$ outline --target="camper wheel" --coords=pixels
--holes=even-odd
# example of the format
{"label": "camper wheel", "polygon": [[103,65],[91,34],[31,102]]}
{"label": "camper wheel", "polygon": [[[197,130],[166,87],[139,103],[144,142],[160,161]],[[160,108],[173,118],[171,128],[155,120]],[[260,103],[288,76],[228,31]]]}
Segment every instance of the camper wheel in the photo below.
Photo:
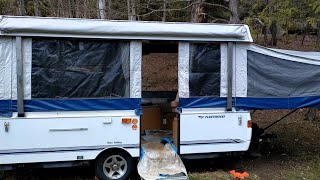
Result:
{"label": "camper wheel", "polygon": [[111,150],[113,151],[108,151],[99,156],[96,161],[95,168],[96,178],[100,180],[128,180],[132,172],[133,166],[133,164],[131,156],[127,153],[122,150]]}

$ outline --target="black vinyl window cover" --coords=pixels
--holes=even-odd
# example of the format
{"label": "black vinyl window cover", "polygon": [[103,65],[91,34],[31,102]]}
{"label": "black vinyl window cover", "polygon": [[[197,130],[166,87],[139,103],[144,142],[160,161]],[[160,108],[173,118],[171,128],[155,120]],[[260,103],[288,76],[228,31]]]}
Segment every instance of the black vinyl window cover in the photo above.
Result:
{"label": "black vinyl window cover", "polygon": [[315,96],[320,96],[320,70],[319,65],[316,65],[292,61],[279,58],[263,54],[248,50],[247,53],[247,61],[248,93],[248,97],[292,97]]}
{"label": "black vinyl window cover", "polygon": [[221,56],[220,43],[190,43],[190,56],[189,85],[190,97],[209,96],[220,96],[220,84],[221,60]]}
{"label": "black vinyl window cover", "polygon": [[50,99],[55,98],[129,98],[129,79],[130,73],[129,69],[130,65],[129,54],[129,42],[119,41],[86,40],[66,39],[41,38],[34,38],[32,41],[32,72],[31,76],[32,88],[32,98]]}

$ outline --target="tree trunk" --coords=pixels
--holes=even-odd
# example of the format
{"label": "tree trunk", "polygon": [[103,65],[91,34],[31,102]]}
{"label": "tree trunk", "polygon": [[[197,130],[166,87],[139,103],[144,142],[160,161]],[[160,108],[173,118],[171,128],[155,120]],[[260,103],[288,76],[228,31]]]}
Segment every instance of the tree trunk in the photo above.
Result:
{"label": "tree trunk", "polygon": [[267,43],[267,27],[265,26],[264,25],[262,30],[263,32],[263,41],[264,39],[263,43],[265,47]]}
{"label": "tree trunk", "polygon": [[60,7],[61,3],[60,1],[62,0],[57,0],[56,9],[56,16],[59,17],[61,16],[61,5]]}
{"label": "tree trunk", "polygon": [[33,0],[34,6],[34,12],[35,16],[41,16],[41,13],[40,9],[39,5],[40,7],[39,0]]}
{"label": "tree trunk", "polygon": [[107,18],[109,19],[113,19],[112,16],[111,12],[112,10],[112,4],[111,0],[107,0]]}
{"label": "tree trunk", "polygon": [[73,9],[72,5],[72,3],[73,5],[72,0],[68,0],[68,17],[71,18],[73,17],[73,13],[72,9]]}
{"label": "tree trunk", "polygon": [[55,1],[54,0],[50,0],[48,1],[49,7],[48,9],[50,13],[49,12],[49,16],[53,17],[56,16],[55,12],[56,14],[55,9]]}
{"label": "tree trunk", "polygon": [[88,12],[89,6],[88,7],[88,3],[89,5],[88,0],[83,0],[83,9],[82,7],[83,11],[83,17],[86,18],[90,18],[90,16]]}
{"label": "tree trunk", "polygon": [[131,7],[131,0],[127,0],[127,8],[128,16],[128,20],[132,20]]}
{"label": "tree trunk", "polygon": [[271,41],[271,45],[273,46],[277,46],[277,32],[278,34],[277,30],[278,32],[277,21],[275,20],[273,20],[271,24],[271,29],[270,27],[272,37]]}
{"label": "tree trunk", "polygon": [[304,44],[305,39],[306,35],[304,32],[302,38],[301,42],[301,46],[305,45]]}
{"label": "tree trunk", "polygon": [[80,9],[79,0],[75,0],[74,6],[75,8],[75,16],[76,18],[80,18]]}
{"label": "tree trunk", "polygon": [[193,0],[190,2],[194,4],[192,5],[191,18],[191,22],[203,23],[207,22],[207,18],[204,8],[203,4],[204,0]]}
{"label": "tree trunk", "polygon": [[194,5],[192,5],[191,14],[191,20],[189,21],[193,22],[197,22],[197,10],[199,6],[201,0],[193,0],[190,2]]}
{"label": "tree trunk", "polygon": [[236,24],[240,24],[241,22],[239,18],[238,11],[238,5],[239,7],[238,2],[240,1],[236,0],[229,0],[229,8],[231,12],[231,14],[230,18],[229,23]]}
{"label": "tree trunk", "polygon": [[137,20],[136,7],[136,1],[135,0],[131,0],[131,5],[132,11],[131,9],[132,15],[132,19],[130,20],[136,21]]}
{"label": "tree trunk", "polygon": [[302,47],[304,45],[304,41],[306,36],[306,25],[304,25],[301,32],[302,36],[301,45]]}
{"label": "tree trunk", "polygon": [[98,3],[99,15],[101,19],[106,19],[106,0],[98,0]]}
{"label": "tree trunk", "polygon": [[318,20],[317,23],[317,38],[316,43],[319,49],[320,47],[320,20]]}
{"label": "tree trunk", "polygon": [[21,16],[23,16],[27,13],[26,12],[24,4],[24,0],[17,0],[18,8],[18,13],[17,14]]}
{"label": "tree trunk", "polygon": [[97,15],[97,19],[100,19],[100,13],[99,4],[99,0],[97,0],[96,3]]}
{"label": "tree trunk", "polygon": [[163,12],[162,21],[165,22],[166,20],[166,12],[167,14],[166,9],[167,4],[166,0],[163,0]]}

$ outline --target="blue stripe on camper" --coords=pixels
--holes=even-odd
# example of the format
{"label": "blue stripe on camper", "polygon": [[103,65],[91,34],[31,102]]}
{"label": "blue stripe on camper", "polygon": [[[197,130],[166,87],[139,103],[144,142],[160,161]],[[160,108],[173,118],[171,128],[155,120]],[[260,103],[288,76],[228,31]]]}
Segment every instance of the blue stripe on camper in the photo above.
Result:
{"label": "blue stripe on camper", "polygon": [[223,97],[205,97],[201,98],[179,98],[179,107],[182,108],[211,108],[222,107],[226,107],[227,103],[227,98]]}
{"label": "blue stripe on camper", "polygon": [[11,117],[12,115],[12,101],[10,100],[0,100],[0,117]]}
{"label": "blue stripe on camper", "polygon": [[[126,99],[94,99],[52,100],[25,100],[25,111],[28,112],[62,111],[81,111],[104,110],[136,110],[136,114],[139,115],[141,114],[141,98],[128,98]],[[237,109],[249,110],[260,109],[290,109],[310,107],[320,107],[320,96],[310,96],[306,97],[275,98],[264,98],[242,97],[238,97],[233,99],[233,103]],[[203,98],[179,98],[179,108],[209,108],[226,107],[227,102],[227,98],[223,97],[207,97]],[[0,117],[11,117],[13,112],[17,111],[17,100],[0,100]]]}
{"label": "blue stripe on camper", "polygon": [[[141,98],[127,98],[123,99],[75,99],[69,100],[71,99],[65,100],[66,99],[60,100],[24,100],[24,108],[25,112],[34,112],[57,111],[81,111],[104,110],[135,110],[139,112],[141,102]],[[0,100],[0,116],[4,116],[7,117],[12,115],[12,113],[17,111],[17,100],[10,101],[12,100]],[[10,106],[12,101],[12,107]]]}
{"label": "blue stripe on camper", "polygon": [[293,109],[309,107],[320,107],[320,96],[309,96],[307,97],[300,97],[280,98],[259,98],[241,97],[237,97],[235,101],[236,107],[238,109],[248,110],[261,109]]}
{"label": "blue stripe on camper", "polygon": [[[310,107],[320,107],[320,96],[309,96],[305,97],[300,97],[278,98],[265,98],[241,97],[233,98],[233,105],[238,109],[248,110],[263,109],[292,109]],[[179,98],[179,108],[215,108],[219,107],[222,108],[226,107],[227,102],[227,98],[223,97],[206,97],[202,98]]]}

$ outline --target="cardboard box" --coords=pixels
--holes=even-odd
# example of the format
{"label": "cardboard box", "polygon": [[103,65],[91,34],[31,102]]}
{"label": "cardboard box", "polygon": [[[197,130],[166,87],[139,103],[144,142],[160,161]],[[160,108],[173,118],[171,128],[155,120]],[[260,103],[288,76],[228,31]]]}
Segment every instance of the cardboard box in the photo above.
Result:
{"label": "cardboard box", "polygon": [[173,143],[177,148],[178,143],[177,145],[178,141],[178,119],[175,117],[172,122],[172,127],[173,133],[172,137]]}
{"label": "cardboard box", "polygon": [[161,116],[161,109],[158,107],[143,107],[142,110],[143,110],[143,114],[141,116],[141,132],[144,132],[144,130],[160,130],[161,128],[162,121]]}

